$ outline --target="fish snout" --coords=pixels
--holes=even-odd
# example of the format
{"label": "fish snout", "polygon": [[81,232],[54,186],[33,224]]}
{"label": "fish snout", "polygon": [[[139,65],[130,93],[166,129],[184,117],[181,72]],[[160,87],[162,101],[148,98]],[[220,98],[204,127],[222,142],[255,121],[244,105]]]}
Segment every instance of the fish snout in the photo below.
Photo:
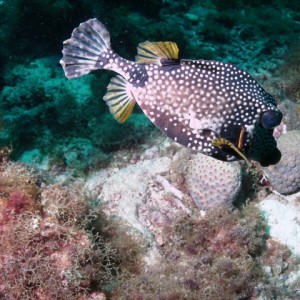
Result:
{"label": "fish snout", "polygon": [[281,157],[281,153],[279,149],[278,148],[274,148],[273,151],[272,151],[259,160],[259,162],[262,167],[266,167],[270,165],[274,165],[278,163],[280,161]]}
{"label": "fish snout", "polygon": [[272,129],[279,125],[281,122],[283,116],[280,110],[270,110],[262,113],[261,118],[261,125],[266,129]]}

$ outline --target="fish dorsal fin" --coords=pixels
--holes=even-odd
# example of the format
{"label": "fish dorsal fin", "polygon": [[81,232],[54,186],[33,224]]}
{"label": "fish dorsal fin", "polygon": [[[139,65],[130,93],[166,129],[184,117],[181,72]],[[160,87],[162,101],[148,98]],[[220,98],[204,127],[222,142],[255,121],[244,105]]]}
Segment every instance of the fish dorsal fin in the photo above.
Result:
{"label": "fish dorsal fin", "polygon": [[175,62],[179,60],[179,50],[177,44],[169,41],[165,42],[154,42],[146,41],[139,44],[137,48],[138,53],[135,58],[136,62],[143,64],[152,64],[161,65],[166,64],[167,61],[171,61]]}
{"label": "fish dorsal fin", "polygon": [[113,77],[110,82],[107,88],[107,92],[103,98],[106,102],[109,107],[110,111],[114,117],[118,122],[123,123],[129,118],[133,110],[134,106],[136,102],[133,96],[131,95],[130,90],[131,86],[122,76],[118,75]]}

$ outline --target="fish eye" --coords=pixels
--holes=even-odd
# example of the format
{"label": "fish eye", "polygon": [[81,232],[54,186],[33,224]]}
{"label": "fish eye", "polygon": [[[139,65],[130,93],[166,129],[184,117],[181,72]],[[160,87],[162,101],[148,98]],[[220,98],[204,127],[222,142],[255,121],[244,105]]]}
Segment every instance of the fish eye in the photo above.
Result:
{"label": "fish eye", "polygon": [[264,128],[268,129],[272,129],[279,125],[281,123],[282,117],[282,113],[279,111],[265,111],[261,116],[261,123]]}

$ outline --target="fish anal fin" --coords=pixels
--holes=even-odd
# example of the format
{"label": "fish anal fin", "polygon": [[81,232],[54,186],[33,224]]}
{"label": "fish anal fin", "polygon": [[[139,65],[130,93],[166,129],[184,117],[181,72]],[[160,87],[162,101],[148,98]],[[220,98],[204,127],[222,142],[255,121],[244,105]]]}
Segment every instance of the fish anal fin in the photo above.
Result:
{"label": "fish anal fin", "polygon": [[179,51],[178,47],[176,43],[170,41],[164,42],[154,42],[146,41],[139,44],[137,48],[138,53],[135,58],[136,62],[143,64],[151,64],[162,65],[170,63],[170,64],[179,63]]}
{"label": "fish anal fin", "polygon": [[108,106],[110,111],[114,117],[118,122],[123,123],[129,118],[133,110],[134,106],[136,102],[133,96],[130,92],[130,84],[122,76],[116,75],[118,76],[113,77],[110,82],[107,88],[107,92],[103,98]]}

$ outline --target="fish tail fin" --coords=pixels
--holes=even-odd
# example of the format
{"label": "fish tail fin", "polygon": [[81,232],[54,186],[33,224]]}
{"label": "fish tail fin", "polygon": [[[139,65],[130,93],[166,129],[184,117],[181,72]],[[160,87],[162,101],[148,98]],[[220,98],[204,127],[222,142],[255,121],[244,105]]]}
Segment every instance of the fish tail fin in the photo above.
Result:
{"label": "fish tail fin", "polygon": [[70,39],[65,40],[63,43],[63,57],[60,62],[68,79],[76,78],[89,73],[94,70],[103,68],[107,61],[107,54],[111,52],[110,39],[110,35],[105,26],[98,20],[95,18],[82,23],[76,28],[73,31]]}

